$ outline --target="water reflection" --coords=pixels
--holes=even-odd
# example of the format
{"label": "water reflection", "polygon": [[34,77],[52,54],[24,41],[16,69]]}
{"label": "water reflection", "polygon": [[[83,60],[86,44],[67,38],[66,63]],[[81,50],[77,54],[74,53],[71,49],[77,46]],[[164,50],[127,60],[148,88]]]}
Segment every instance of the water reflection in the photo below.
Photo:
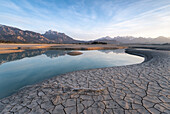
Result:
{"label": "water reflection", "polygon": [[66,55],[69,51],[70,52],[71,51],[63,50],[48,50],[43,53],[44,54],[48,57],[53,58]]}
{"label": "water reflection", "polygon": [[125,50],[123,49],[118,49],[114,50],[97,50],[99,51],[107,54],[110,53],[117,53],[115,54],[125,53]]}
{"label": "water reflection", "polygon": [[[37,56],[43,54],[44,54],[48,57],[53,58],[66,55],[69,51],[70,53],[70,50],[56,50],[40,49],[36,49],[34,50],[26,50],[23,52],[16,53],[4,54],[0,54],[0,64],[8,62],[17,60],[22,59],[26,57],[32,57]],[[124,53],[124,49],[118,49],[116,50],[97,50],[99,51],[107,54],[112,52],[113,53],[118,53],[116,54],[123,53]]]}
{"label": "water reflection", "polygon": [[0,61],[1,63],[6,62],[6,63],[0,65],[0,99],[11,94],[16,92],[19,89],[27,85],[33,84],[38,82],[52,77],[57,75],[66,73],[74,71],[89,69],[108,67],[124,65],[134,64],[142,62],[144,59],[141,57],[131,55],[124,53],[123,54],[124,50],[103,50],[97,51],[99,50],[87,51],[79,51],[83,53],[82,55],[74,56],[67,55],[67,53],[71,50],[25,50],[27,51],[21,53],[3,54],[0,55]]}
{"label": "water reflection", "polygon": [[34,50],[26,50],[23,52],[14,53],[6,54],[0,54],[0,64],[8,62],[17,60],[22,59],[26,57],[32,57],[37,56],[43,54],[44,54],[48,57],[52,58],[56,57],[63,56],[69,52],[70,51],[58,50],[53,50],[41,49],[38,49]]}
{"label": "water reflection", "polygon": [[39,55],[40,55],[46,51],[44,50],[27,50],[23,52],[14,53],[6,54],[0,54],[0,64],[7,62],[21,59],[27,57],[33,57]]}

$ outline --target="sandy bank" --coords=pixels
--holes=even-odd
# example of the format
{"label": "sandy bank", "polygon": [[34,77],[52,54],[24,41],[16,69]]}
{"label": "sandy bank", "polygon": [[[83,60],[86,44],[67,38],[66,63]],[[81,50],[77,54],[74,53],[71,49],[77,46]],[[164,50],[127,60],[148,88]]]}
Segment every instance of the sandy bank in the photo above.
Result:
{"label": "sandy bank", "polygon": [[0,54],[12,53],[23,52],[25,50],[0,50]]}

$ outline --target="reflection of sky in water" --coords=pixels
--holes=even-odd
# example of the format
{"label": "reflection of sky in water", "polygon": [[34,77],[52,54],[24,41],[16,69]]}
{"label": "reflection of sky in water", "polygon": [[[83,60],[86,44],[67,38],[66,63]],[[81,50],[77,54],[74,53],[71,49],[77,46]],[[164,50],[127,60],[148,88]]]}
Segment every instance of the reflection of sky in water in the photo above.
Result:
{"label": "reflection of sky in water", "polygon": [[46,79],[57,75],[73,71],[80,70],[98,68],[126,65],[139,63],[143,61],[144,59],[140,57],[124,53],[124,50],[103,50],[97,51],[99,50],[87,51],[80,51],[84,53],[83,54],[78,56],[74,56],[66,55],[67,51],[48,50],[48,51],[41,53],[38,55],[31,57],[25,57],[25,58],[9,62],[4,63],[0,65],[0,98],[1,98],[10,94],[14,92],[20,88],[26,85],[32,84]]}

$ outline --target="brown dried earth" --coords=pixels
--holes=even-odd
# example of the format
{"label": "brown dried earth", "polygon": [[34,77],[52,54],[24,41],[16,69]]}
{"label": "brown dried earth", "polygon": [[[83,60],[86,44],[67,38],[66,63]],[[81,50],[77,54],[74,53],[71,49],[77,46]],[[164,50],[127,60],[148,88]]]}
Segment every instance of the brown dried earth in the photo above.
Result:
{"label": "brown dried earth", "polygon": [[14,44],[0,43],[0,54],[9,53],[22,52],[27,49],[40,49],[47,48],[53,50],[95,50],[110,49],[123,49],[128,47],[126,46],[118,46],[113,44],[103,45],[85,45],[81,44],[83,45],[75,44]]}

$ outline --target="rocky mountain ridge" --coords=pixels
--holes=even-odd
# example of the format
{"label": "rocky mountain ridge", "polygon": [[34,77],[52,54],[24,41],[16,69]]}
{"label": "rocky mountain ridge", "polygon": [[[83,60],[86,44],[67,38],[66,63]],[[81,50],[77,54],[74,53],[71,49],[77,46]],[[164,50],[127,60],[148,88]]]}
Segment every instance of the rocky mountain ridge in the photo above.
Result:
{"label": "rocky mountain ridge", "polygon": [[34,32],[30,31],[24,31],[20,29],[14,27],[4,26],[6,25],[1,25],[0,28],[0,40],[9,41],[15,42],[26,43],[44,43],[48,42],[46,43],[51,43],[51,41],[43,36],[39,33]]}
{"label": "rocky mountain ridge", "polygon": [[37,33],[32,31],[25,30],[21,30],[21,29],[0,24],[0,42],[5,43],[12,43],[10,42],[19,43],[58,43],[62,44],[81,43],[101,42],[103,42],[109,44],[159,44],[170,43],[170,38],[165,37],[161,36],[156,38],[147,38],[141,37],[125,36],[121,36],[113,37],[113,38],[108,36],[104,37],[91,41],[82,41],[76,40],[67,35],[66,34],[55,31],[50,30],[45,32],[44,34]]}
{"label": "rocky mountain ridge", "polygon": [[48,30],[50,31],[46,31],[45,34],[42,34],[43,36],[52,41],[56,43],[76,43],[80,41],[75,40],[72,38],[68,36],[63,33],[60,33],[56,31]]}
{"label": "rocky mountain ridge", "polygon": [[99,42],[103,42],[109,44],[120,44],[120,42],[115,40],[112,38],[108,36],[105,37],[103,37],[95,40],[93,41]]}
{"label": "rocky mountain ridge", "polygon": [[75,40],[72,38],[68,36],[63,33],[61,33],[54,31],[50,30],[46,32],[45,33],[45,34],[36,33],[36,32],[22,30],[17,28],[4,25],[0,25],[0,41],[7,41],[19,43],[78,43],[82,41]]}
{"label": "rocky mountain ridge", "polygon": [[117,43],[132,44],[136,44],[134,43],[138,44],[136,43],[143,44],[159,44],[170,43],[170,38],[165,37],[161,36],[160,36],[156,38],[148,38],[140,37],[126,36],[121,36],[123,37],[119,36],[115,37],[112,38],[108,36],[104,37],[94,40],[97,41],[107,42],[111,42],[115,41],[114,42],[116,41]]}

